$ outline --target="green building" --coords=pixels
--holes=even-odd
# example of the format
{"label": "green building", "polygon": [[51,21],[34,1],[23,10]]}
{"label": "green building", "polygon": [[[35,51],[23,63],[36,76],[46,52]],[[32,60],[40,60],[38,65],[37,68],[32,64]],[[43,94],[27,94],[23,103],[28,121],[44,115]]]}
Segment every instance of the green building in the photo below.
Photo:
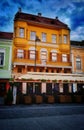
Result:
{"label": "green building", "polygon": [[12,54],[12,45],[13,33],[5,32],[0,32],[0,96],[4,96],[4,92],[6,92],[3,90],[6,90],[6,84],[9,80],[11,77],[11,68]]}

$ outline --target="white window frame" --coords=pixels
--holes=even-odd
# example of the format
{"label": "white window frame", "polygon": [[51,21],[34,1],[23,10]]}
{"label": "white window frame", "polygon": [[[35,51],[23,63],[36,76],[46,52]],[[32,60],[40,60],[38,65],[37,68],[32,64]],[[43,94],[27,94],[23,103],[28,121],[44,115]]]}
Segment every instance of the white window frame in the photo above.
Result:
{"label": "white window frame", "polygon": [[[3,67],[5,64],[5,49],[0,49],[0,67]],[[4,56],[1,56],[2,55]]]}
{"label": "white window frame", "polygon": [[77,70],[81,70],[81,58],[80,57],[76,57],[76,68]]}
{"label": "white window frame", "polygon": [[67,35],[64,35],[64,42],[66,45],[67,41]]}
{"label": "white window frame", "polygon": [[67,54],[62,54],[62,62],[67,62]]}
{"label": "white window frame", "polygon": [[47,60],[47,52],[45,51],[41,51],[41,60]]}
{"label": "white window frame", "polygon": [[42,42],[46,42],[46,40],[47,34],[42,32]]}
{"label": "white window frame", "polygon": [[21,58],[20,59],[24,58],[24,50],[20,49],[18,49],[17,52],[17,58]]}
{"label": "white window frame", "polygon": [[30,59],[33,60],[35,59],[35,50],[30,50]]}
{"label": "white window frame", "polygon": [[51,54],[52,58],[51,56],[53,62],[57,61],[57,53],[56,52],[52,52]]}
{"label": "white window frame", "polygon": [[30,40],[34,40],[35,42],[36,36],[36,32],[35,31],[31,31],[30,34]]}
{"label": "white window frame", "polygon": [[57,34],[56,36],[56,34],[52,34],[52,43],[56,43]]}
{"label": "white window frame", "polygon": [[24,38],[24,28],[19,28],[19,36],[22,38]]}

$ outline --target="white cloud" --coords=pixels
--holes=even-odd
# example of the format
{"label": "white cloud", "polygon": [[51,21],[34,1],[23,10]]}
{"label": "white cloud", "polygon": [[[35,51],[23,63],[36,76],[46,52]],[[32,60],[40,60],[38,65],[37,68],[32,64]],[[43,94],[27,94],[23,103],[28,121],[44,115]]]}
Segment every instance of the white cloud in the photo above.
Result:
{"label": "white cloud", "polygon": [[79,27],[77,28],[73,31],[71,31],[71,38],[69,39],[74,40],[78,40],[79,41],[84,40],[84,27]]}

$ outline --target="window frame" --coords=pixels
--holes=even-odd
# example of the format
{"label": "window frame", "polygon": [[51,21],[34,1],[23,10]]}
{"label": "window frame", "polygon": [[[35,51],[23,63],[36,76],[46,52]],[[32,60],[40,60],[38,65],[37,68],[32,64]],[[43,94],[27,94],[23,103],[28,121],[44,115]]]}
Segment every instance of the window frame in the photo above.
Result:
{"label": "window frame", "polygon": [[24,57],[24,50],[22,49],[18,49],[17,52],[17,58],[19,59],[23,59]]}
{"label": "window frame", "polygon": [[67,56],[67,54],[62,54],[62,62],[67,62],[68,61]]}
{"label": "window frame", "polygon": [[47,34],[43,32],[42,33],[42,42],[46,42],[47,40]]}
{"label": "window frame", "polygon": [[57,53],[55,52],[51,52],[51,59],[53,62],[57,61]]}
{"label": "window frame", "polygon": [[29,59],[34,60],[35,60],[35,50],[31,50],[29,51],[30,55],[29,53]]}
{"label": "window frame", "polygon": [[19,29],[19,36],[20,38],[24,38],[25,34],[23,33],[25,33],[25,29],[21,27]]}
{"label": "window frame", "polygon": [[81,58],[80,57],[76,57],[76,68],[77,70],[81,70]]}
{"label": "window frame", "polygon": [[[0,56],[1,57],[0,60],[0,67],[3,67],[5,64],[5,49],[1,49],[0,47],[0,53],[4,56]],[[1,64],[1,62],[2,62],[2,63]]]}
{"label": "window frame", "polygon": [[67,35],[65,35],[63,36],[64,40],[64,44],[67,44]]}
{"label": "window frame", "polygon": [[57,43],[57,35],[56,34],[52,34],[52,43]]}
{"label": "window frame", "polygon": [[34,31],[30,31],[30,40],[31,40],[35,41],[36,37],[36,32]]}

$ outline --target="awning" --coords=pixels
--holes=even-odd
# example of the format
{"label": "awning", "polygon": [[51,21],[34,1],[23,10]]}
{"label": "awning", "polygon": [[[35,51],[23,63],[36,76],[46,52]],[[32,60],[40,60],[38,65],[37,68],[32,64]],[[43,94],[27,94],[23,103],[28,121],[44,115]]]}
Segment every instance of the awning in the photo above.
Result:
{"label": "awning", "polygon": [[18,79],[26,79],[27,80],[28,79],[39,80],[37,79],[42,80],[42,79],[49,80],[67,80],[71,81],[69,80],[76,81],[84,81],[84,74],[71,74],[57,73],[50,73],[36,72],[29,72],[26,74],[24,74],[18,77]]}

